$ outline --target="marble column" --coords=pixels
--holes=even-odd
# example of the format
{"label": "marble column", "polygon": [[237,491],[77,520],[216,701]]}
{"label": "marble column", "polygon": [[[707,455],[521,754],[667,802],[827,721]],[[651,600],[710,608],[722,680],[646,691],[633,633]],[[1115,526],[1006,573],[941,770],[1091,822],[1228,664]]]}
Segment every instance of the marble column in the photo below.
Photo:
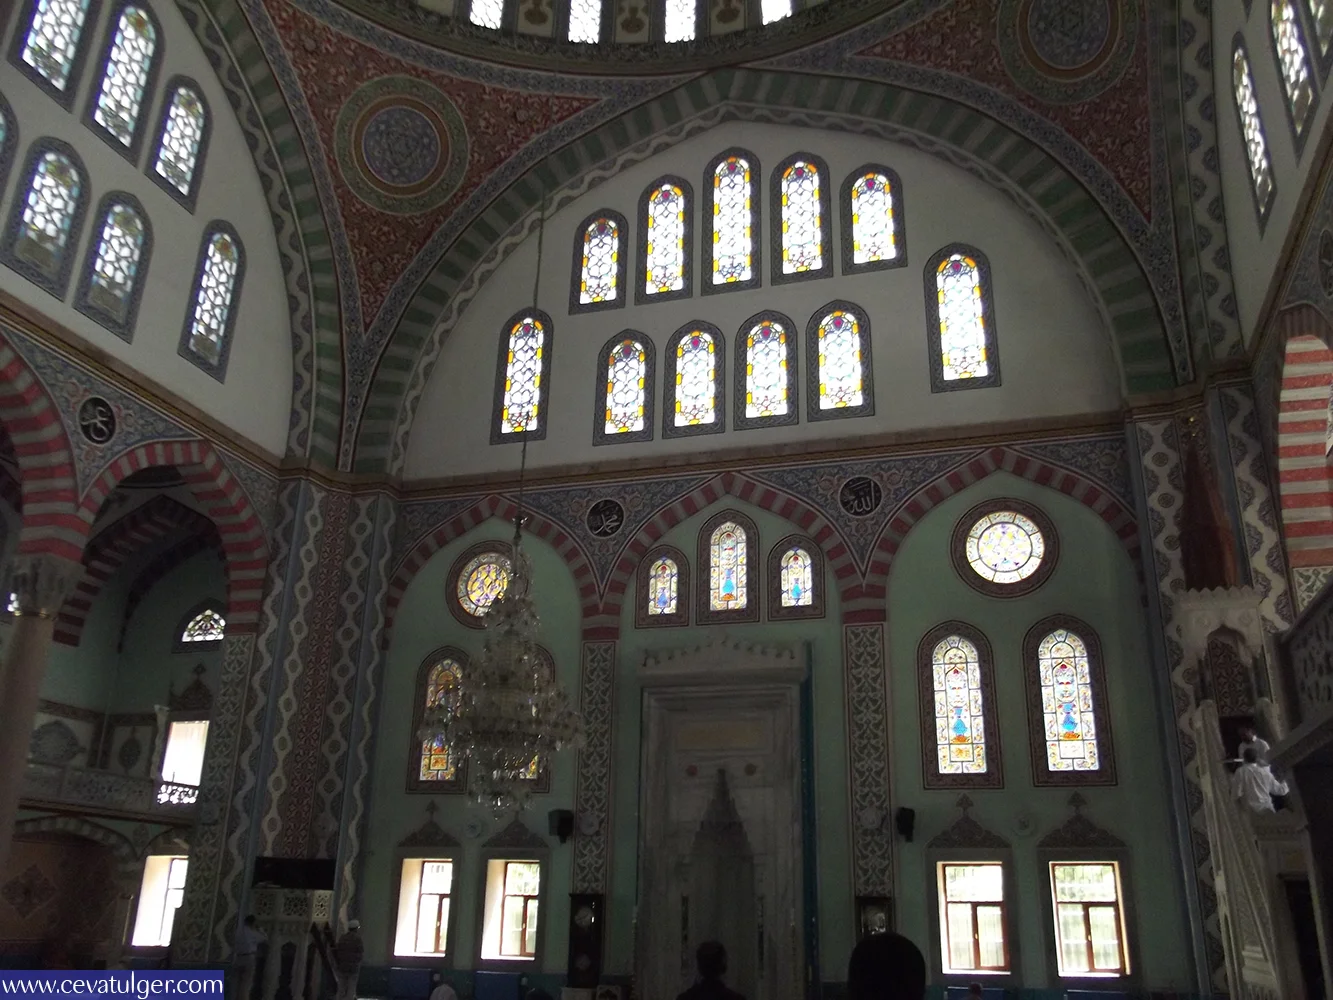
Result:
{"label": "marble column", "polygon": [[65,596],[77,578],[81,568],[77,563],[47,554],[16,556],[11,570],[10,589],[17,597],[17,606],[0,676],[0,843],[0,869],[8,858],[19,801],[25,776],[31,731],[49,655],[55,617]]}

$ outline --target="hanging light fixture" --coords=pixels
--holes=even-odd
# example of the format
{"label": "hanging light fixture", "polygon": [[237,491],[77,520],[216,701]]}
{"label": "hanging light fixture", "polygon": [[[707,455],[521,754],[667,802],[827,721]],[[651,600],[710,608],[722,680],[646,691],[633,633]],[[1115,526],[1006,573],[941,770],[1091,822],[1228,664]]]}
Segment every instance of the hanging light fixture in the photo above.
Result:
{"label": "hanging light fixture", "polygon": [[[532,563],[522,546],[527,440],[527,428],[537,418],[535,397],[521,417],[523,438],[509,582],[482,618],[486,633],[482,655],[463,672],[456,691],[439,704],[428,708],[418,737],[424,740],[442,736],[461,763],[466,758],[470,795],[498,816],[526,807],[544,758],[560,749],[583,746],[583,721],[555,676],[554,666],[538,647],[537,638],[540,623],[532,597]],[[539,219],[537,263],[533,294],[535,312],[542,265],[546,203],[544,196]]]}

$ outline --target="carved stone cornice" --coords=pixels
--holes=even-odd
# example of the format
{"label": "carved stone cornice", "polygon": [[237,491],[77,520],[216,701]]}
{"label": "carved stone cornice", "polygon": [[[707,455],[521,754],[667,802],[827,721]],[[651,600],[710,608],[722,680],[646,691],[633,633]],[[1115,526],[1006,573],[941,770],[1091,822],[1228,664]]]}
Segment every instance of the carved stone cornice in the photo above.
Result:
{"label": "carved stone cornice", "polygon": [[1006,839],[984,827],[970,815],[969,811],[973,804],[968,795],[961,795],[956,802],[962,813],[956,821],[938,834],[928,843],[928,847],[934,849],[1008,849],[1012,846]]}
{"label": "carved stone cornice", "polygon": [[639,672],[642,683],[653,685],[731,683],[761,680],[794,683],[803,681],[807,672],[805,658],[796,647],[778,645],[770,646],[735,640],[720,634],[695,646],[646,654]]}

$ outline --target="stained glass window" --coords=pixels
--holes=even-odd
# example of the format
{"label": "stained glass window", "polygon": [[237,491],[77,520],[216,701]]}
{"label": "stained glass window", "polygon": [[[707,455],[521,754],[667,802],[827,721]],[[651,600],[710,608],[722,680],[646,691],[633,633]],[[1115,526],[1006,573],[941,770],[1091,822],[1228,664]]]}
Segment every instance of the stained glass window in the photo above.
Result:
{"label": "stained glass window", "polygon": [[212,363],[220,360],[229,328],[229,321],[234,304],[234,293],[242,262],[241,249],[236,239],[226,232],[215,232],[209,237],[198,281],[195,301],[189,333],[189,347]]}
{"label": "stained glass window", "polygon": [[852,258],[855,265],[891,260],[897,257],[898,252],[891,184],[886,175],[873,170],[856,179],[850,192],[853,248]]}
{"label": "stained glass window", "polygon": [[183,196],[190,196],[207,123],[206,111],[202,100],[197,92],[189,86],[180,85],[173,91],[154,163],[153,171]]}
{"label": "stained glass window", "polygon": [[79,170],[68,156],[56,151],[48,151],[42,154],[32,175],[24,205],[19,235],[14,254],[46,275],[53,276],[59,273],[69,243],[71,230],[78,207],[83,181]]}
{"label": "stained glass window", "polygon": [[951,635],[937,643],[932,655],[937,753],[937,766],[941,774],[983,774],[987,771],[985,729],[980,659],[975,645],[961,636]]}
{"label": "stained glass window", "polygon": [[64,92],[69,83],[78,46],[89,8],[89,0],[37,0],[20,55],[23,62],[35,70],[58,91]]}
{"label": "stained glass window", "polygon": [[626,338],[614,347],[607,359],[606,390],[605,433],[609,435],[642,431],[646,425],[645,405],[646,397],[647,353],[643,344],[631,338]]}
{"label": "stained glass window", "polygon": [[710,608],[714,611],[741,610],[747,606],[747,540],[745,530],[733,521],[726,521],[715,529],[710,538]]}
{"label": "stained glass window", "polygon": [[973,524],[966,538],[966,557],[973,570],[986,581],[1003,584],[1016,583],[1029,577],[1040,567],[1045,553],[1045,540],[1039,527],[1033,520],[1014,511],[995,511],[982,517]]}
{"label": "stained glass window", "polygon": [[617,298],[618,266],[622,235],[616,220],[608,218],[598,218],[589,223],[584,233],[580,295],[582,305],[612,301]]}
{"label": "stained glass window", "polygon": [[648,595],[647,602],[649,615],[673,615],[677,613],[679,596],[678,588],[679,578],[679,570],[675,561],[665,556],[656,560],[650,568],[648,576]]}
{"label": "stained glass window", "polygon": [[466,612],[474,616],[480,617],[486,614],[494,600],[503,594],[508,584],[512,570],[511,563],[508,557],[498,552],[485,552],[470,560],[462,569],[457,578],[456,593],[459,603]]}
{"label": "stained glass window", "polygon": [[786,18],[792,14],[792,0],[762,0],[761,8],[763,24],[768,24]]}
{"label": "stained glass window", "polygon": [[600,42],[601,20],[601,0],[571,0],[569,27],[569,40],[578,43],[596,43]]}
{"label": "stained glass window", "polygon": [[1038,649],[1038,664],[1049,769],[1053,771],[1096,771],[1100,766],[1090,663],[1086,646],[1079,636],[1067,629],[1058,629],[1043,639]]}
{"label": "stained glass window", "polygon": [[225,620],[216,610],[205,609],[191,618],[184,628],[179,638],[181,643],[208,642],[221,641],[225,635]]}
{"label": "stained glass window", "polygon": [[985,308],[980,270],[977,261],[963,253],[953,253],[937,266],[936,275],[942,378],[947,381],[986,377],[990,371],[987,355],[987,334],[985,324]]}
{"label": "stained glass window", "polygon": [[543,323],[533,315],[523,316],[515,322],[509,333],[500,427],[501,433],[520,433],[540,428],[541,417],[543,365],[546,333]]}
{"label": "stained glass window", "polygon": [[1298,136],[1304,133],[1314,101],[1314,88],[1309,61],[1295,7],[1291,0],[1273,0],[1270,8],[1271,30],[1285,94],[1295,131]]}
{"label": "stained glass window", "polygon": [[472,0],[469,15],[472,24],[493,29],[499,29],[502,23],[503,9],[503,0]]}
{"label": "stained glass window", "polygon": [[1050,862],[1050,872],[1055,911],[1054,916],[1059,975],[1064,976],[1091,975],[1122,975],[1128,972],[1121,908],[1119,866],[1114,862],[1068,863]]}
{"label": "stained glass window", "polygon": [[139,7],[127,6],[121,11],[96,100],[92,118],[128,148],[133,141],[157,42],[155,28],[146,12]]}
{"label": "stained glass window", "polygon": [[764,319],[752,327],[746,337],[746,416],[751,419],[788,414],[790,403],[788,397],[790,349],[787,331],[781,323],[770,319]]}
{"label": "stained glass window", "polygon": [[810,555],[803,548],[795,547],[788,550],[782,557],[780,565],[781,589],[781,606],[786,607],[807,607],[812,605],[814,600],[813,562]]}
{"label": "stained glass window", "polygon": [[743,157],[735,155],[727,157],[713,171],[712,235],[712,281],[715,285],[750,281],[753,277],[753,216],[752,205],[753,191],[750,162]]}
{"label": "stained glass window", "polygon": [[[457,700],[462,677],[461,665],[453,658],[447,658],[433,666],[428,676],[423,706],[426,711],[438,708],[452,709]],[[422,741],[419,774],[420,781],[451,781],[457,778],[457,761],[451,747],[445,740],[442,734],[437,734]]]}
{"label": "stained glass window", "polygon": [[834,309],[821,320],[817,335],[819,394],[819,409],[824,410],[860,406],[864,403],[861,335],[857,318],[852,312]]}
{"label": "stained glass window", "polygon": [[124,321],[132,301],[146,235],[144,221],[135,209],[124,203],[113,202],[105,213],[89,280],[87,293],[89,303],[118,320]]}
{"label": "stained glass window", "polygon": [[717,418],[716,407],[716,346],[713,336],[706,331],[695,330],[678,339],[675,351],[675,402],[674,425],[680,427],[714,423]]}
{"label": "stained glass window", "polygon": [[692,41],[696,32],[696,0],[666,0],[665,13],[665,42]]}
{"label": "stained glass window", "polygon": [[1233,55],[1233,83],[1236,106],[1238,111],[1245,143],[1252,185],[1261,216],[1265,215],[1274,189],[1274,184],[1270,159],[1259,111],[1253,77],[1245,50],[1237,45]]}
{"label": "stained glass window", "polygon": [[1333,0],[1309,0],[1310,19],[1314,26],[1316,38],[1320,53],[1326,56],[1333,41]]}
{"label": "stained glass window", "polygon": [[687,204],[685,194],[680,186],[667,182],[653,189],[648,195],[645,255],[645,294],[650,295],[679,291],[685,287],[686,250],[685,244]]}
{"label": "stained glass window", "polygon": [[782,274],[790,274],[819,270],[824,266],[823,227],[821,200],[821,180],[817,166],[808,161],[799,159],[785,168],[780,179]]}

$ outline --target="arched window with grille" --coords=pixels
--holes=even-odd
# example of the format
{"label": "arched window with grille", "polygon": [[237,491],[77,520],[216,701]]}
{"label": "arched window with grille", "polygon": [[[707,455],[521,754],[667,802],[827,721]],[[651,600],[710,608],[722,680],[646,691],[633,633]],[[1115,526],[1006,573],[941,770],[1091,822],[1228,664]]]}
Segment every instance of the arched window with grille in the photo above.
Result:
{"label": "arched window with grille", "polygon": [[696,617],[696,624],[759,621],[760,590],[758,560],[759,534],[752,520],[737,511],[728,509],[707,520],[699,533],[697,564],[700,568]]}
{"label": "arched window with grille", "polygon": [[466,654],[454,647],[442,647],[429,654],[419,667],[414,698],[414,716],[408,751],[407,791],[443,794],[464,792],[466,785],[466,760],[456,753],[441,732],[423,736],[420,731],[427,712],[439,710],[448,711],[456,706],[467,662]]}
{"label": "arched window with grille", "polygon": [[641,628],[685,625],[689,622],[690,568],[684,553],[672,546],[664,545],[653,548],[640,561],[637,574],[636,627]]}
{"label": "arched window with grille", "polygon": [[701,7],[697,0],[664,0],[663,40],[669,43],[694,40],[700,27]]}
{"label": "arched window with grille", "polygon": [[225,607],[220,601],[207,600],[190,608],[176,625],[173,647],[176,652],[197,651],[221,647],[225,636]]}
{"label": "arched window with grille", "polygon": [[152,251],[152,229],[144,208],[137,199],[125,192],[110,192],[102,198],[95,215],[95,237],[90,242],[75,302],[77,309],[123,339],[131,341]]}
{"label": "arched window with grille", "polygon": [[81,69],[87,50],[87,24],[90,19],[91,0],[29,0],[25,7],[25,15],[21,23],[23,27],[16,31],[11,60],[24,74],[67,110],[72,106]]}
{"label": "arched window with grille", "polygon": [[504,0],[469,0],[468,7],[468,20],[475,25],[496,30],[501,29],[505,21],[505,5]]}
{"label": "arched window with grille", "polygon": [[703,179],[705,198],[703,214],[704,229],[702,245],[703,259],[702,287],[705,294],[755,288],[761,284],[760,201],[760,168],[758,159],[752,152],[739,148],[730,148],[715,156],[706,167]]}
{"label": "arched window with grille", "polygon": [[0,256],[7,265],[41,288],[62,299],[67,288],[77,242],[87,203],[87,174],[82,162],[72,147],[55,139],[43,138],[34,142],[28,154],[20,188],[13,199]]}
{"label": "arched window with grille", "polygon": [[1104,671],[1099,638],[1088,624],[1065,614],[1038,621],[1026,635],[1023,648],[1028,691],[1028,714],[1034,784],[1040,785],[1107,785],[1117,783]]}
{"label": "arched window with grille", "polygon": [[1269,5],[1271,40],[1279,77],[1282,84],[1288,120],[1292,130],[1298,156],[1302,152],[1317,99],[1311,64],[1300,17],[1292,0],[1272,0]]}
{"label": "arched window with grille", "polygon": [[98,83],[91,96],[86,119],[90,127],[114,148],[136,163],[144,132],[144,104],[151,95],[161,55],[161,31],[151,10],[144,4],[124,3],[112,13]]}
{"label": "arched window with grille", "polygon": [[550,317],[540,310],[526,309],[514,314],[505,324],[500,344],[491,439],[492,444],[523,441],[524,436],[536,440],[545,438],[548,419],[549,384],[553,341],[553,326]]}
{"label": "arched window with grille", "polygon": [[1276,187],[1266,135],[1261,116],[1250,61],[1242,36],[1237,32],[1233,42],[1232,73],[1234,106],[1245,147],[1252,193],[1261,234],[1265,226],[1276,194]]}
{"label": "arched window with grille", "polygon": [[769,551],[767,572],[768,590],[768,619],[775,620],[824,617],[825,609],[824,574],[822,551],[813,540],[803,535],[793,534],[782,539]]}
{"label": "arched window with grille", "polygon": [[905,266],[907,262],[906,232],[902,183],[896,172],[881,164],[869,163],[851,173],[843,183],[840,195],[842,226],[842,262],[844,275]]}
{"label": "arched window with grille", "polygon": [[655,379],[655,350],[651,340],[641,333],[626,330],[607,341],[599,355],[597,387],[597,411],[594,429],[594,445],[651,440],[653,435],[653,391]]}
{"label": "arched window with grille", "polygon": [[636,303],[641,304],[689,297],[692,293],[692,269],[690,256],[693,236],[693,194],[688,182],[677,176],[664,176],[655,181],[644,191],[639,203],[639,263],[636,281]]}
{"label": "arched window with grille", "polygon": [[806,416],[809,421],[874,415],[873,369],[869,318],[859,306],[843,300],[835,300],[824,305],[812,315],[806,330],[807,358]]}
{"label": "arched window with grille", "polygon": [[796,385],[796,339],[794,323],[782,313],[765,311],[748,318],[738,330],[736,342],[734,427],[738,429],[792,424],[798,421]]}
{"label": "arched window with grille", "polygon": [[569,308],[572,314],[622,307],[625,303],[626,261],[625,242],[628,230],[624,216],[608,210],[600,210],[583,220],[576,229],[573,256],[573,276]]}
{"label": "arched window with grille", "polygon": [[0,190],[7,183],[10,169],[18,146],[19,136],[18,121],[7,99],[0,93]]}
{"label": "arched window with grille", "polygon": [[1333,0],[1303,0],[1309,20],[1313,30],[1321,73],[1326,78],[1330,68],[1333,68]]}
{"label": "arched window with grille", "polygon": [[161,114],[147,173],[160,187],[189,211],[193,211],[201,182],[211,128],[209,108],[198,84],[187,77],[175,76],[166,83]]}
{"label": "arched window with grille", "polygon": [[596,44],[601,41],[607,25],[603,25],[603,18],[610,15],[612,4],[604,3],[600,0],[570,0],[567,27],[567,37],[569,41],[577,43]]}
{"label": "arched window with grille", "polygon": [[804,152],[791,155],[774,169],[771,184],[771,235],[773,246],[772,283],[777,284],[812,278],[826,277],[832,274],[831,214],[828,167],[820,157]]}
{"label": "arched window with grille", "polygon": [[663,437],[668,438],[698,434],[719,433],[725,429],[724,373],[725,369],[725,343],[719,330],[710,324],[695,322],[682,327],[668,340],[665,351]]}
{"label": "arched window with grille", "polygon": [[245,264],[244,252],[239,236],[230,224],[222,220],[214,220],[207,228],[198,259],[190,302],[179,350],[180,354],[220,381],[224,380],[230,352]]}
{"label": "arched window with grille", "polygon": [[992,651],[985,635],[964,622],[950,621],[930,629],[918,646],[918,669],[924,785],[928,788],[1000,788],[1004,785],[996,711]]}
{"label": "arched window with grille", "polygon": [[929,258],[924,271],[928,326],[928,345],[931,364],[932,392],[996,386],[1000,384],[999,359],[990,265],[985,255],[978,249],[964,244],[950,244]]}

